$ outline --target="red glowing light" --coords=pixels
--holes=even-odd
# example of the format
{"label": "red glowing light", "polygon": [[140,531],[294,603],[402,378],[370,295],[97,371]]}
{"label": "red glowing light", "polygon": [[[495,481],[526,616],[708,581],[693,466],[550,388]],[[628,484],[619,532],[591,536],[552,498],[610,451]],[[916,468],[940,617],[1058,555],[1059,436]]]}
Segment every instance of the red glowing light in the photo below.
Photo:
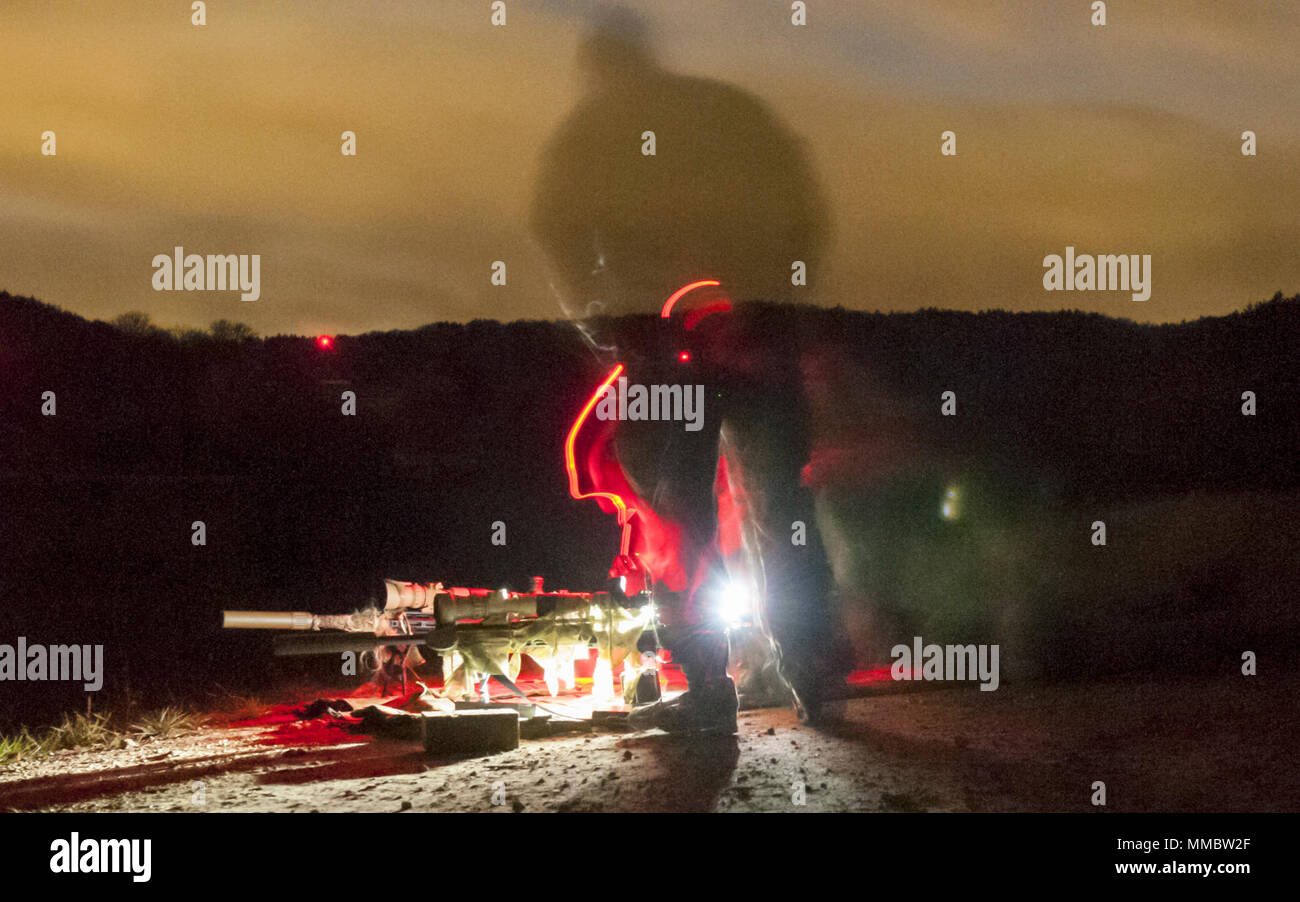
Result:
{"label": "red glowing light", "polygon": [[613,504],[617,512],[617,520],[622,529],[620,545],[620,554],[626,556],[629,551],[631,535],[630,513],[626,504],[619,494],[597,491],[586,493],[580,491],[575,454],[575,443],[581,427],[604,393],[623,371],[623,364],[618,364],[594,392],[574,422],[566,439],[565,446],[565,465],[569,478],[569,488],[571,496],[576,500],[588,498],[604,498]]}
{"label": "red glowing light", "polygon": [[683,350],[678,353],[678,358],[680,362],[686,363],[690,362],[691,358],[691,354],[689,350]]}
{"label": "red glowing light", "polygon": [[690,311],[686,314],[684,321],[685,327],[688,331],[693,330],[700,320],[713,313],[729,311],[732,309],[730,302],[725,300]]}
{"label": "red glowing light", "polygon": [[316,343],[319,348],[323,350],[330,350],[333,346],[333,338],[328,335],[321,335],[316,338]]}
{"label": "red glowing light", "polygon": [[696,289],[709,286],[716,287],[721,284],[716,280],[700,280],[688,284],[674,292],[666,301],[661,311],[661,318],[669,318],[673,307],[684,295]]}
{"label": "red glowing light", "polygon": [[[594,430],[589,423],[590,415],[605,393],[625,370],[620,364],[598,386],[573,423],[565,441],[564,460],[571,496],[576,499],[594,499],[603,511],[616,513],[621,529],[620,552],[609,572],[611,576],[627,576],[627,593],[634,594],[649,586],[648,581],[660,579],[670,591],[684,591],[688,579],[680,561],[681,529],[677,524],[662,520],[629,483],[621,466],[610,456],[614,422],[602,422]],[[588,492],[581,491],[579,470],[581,465],[585,470],[593,490]],[[589,446],[580,452],[578,447],[580,438]]]}

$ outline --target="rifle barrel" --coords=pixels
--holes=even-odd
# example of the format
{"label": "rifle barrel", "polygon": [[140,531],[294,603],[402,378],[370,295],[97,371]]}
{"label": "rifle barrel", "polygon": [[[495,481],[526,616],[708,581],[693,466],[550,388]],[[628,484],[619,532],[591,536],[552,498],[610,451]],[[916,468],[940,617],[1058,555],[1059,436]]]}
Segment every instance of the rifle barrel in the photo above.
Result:
{"label": "rifle barrel", "polygon": [[313,625],[313,614],[304,612],[227,611],[223,611],[223,629],[270,629],[293,630],[311,630]]}

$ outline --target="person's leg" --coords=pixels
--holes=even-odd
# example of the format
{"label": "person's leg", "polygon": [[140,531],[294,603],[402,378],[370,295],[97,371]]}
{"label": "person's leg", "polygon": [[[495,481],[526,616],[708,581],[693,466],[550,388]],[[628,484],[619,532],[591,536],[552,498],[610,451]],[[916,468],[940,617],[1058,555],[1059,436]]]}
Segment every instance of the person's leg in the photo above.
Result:
{"label": "person's leg", "polygon": [[816,720],[827,692],[851,669],[851,653],[843,630],[839,629],[833,576],[816,522],[812,492],[801,483],[802,471],[809,458],[812,437],[807,408],[797,379],[749,379],[731,386],[724,427],[729,460],[735,460],[733,477],[745,499],[749,526],[746,537],[748,558],[761,568],[761,615],[765,632],[770,636],[780,672],[795,694],[804,715]]}
{"label": "person's leg", "polygon": [[[690,432],[681,421],[620,422],[616,442],[626,474],[659,517],[670,522],[679,530],[678,553],[686,578],[686,584],[670,587],[658,582],[653,589],[662,624],[660,638],[688,680],[688,691],[678,700],[657,704],[634,714],[633,726],[656,726],[673,731],[708,730],[735,731],[736,691],[727,673],[729,650],[725,625],[710,615],[704,596],[710,588],[710,574],[716,563],[717,508],[714,492],[720,419],[716,411],[706,411],[702,429]],[[682,380],[683,374],[675,369],[667,374]]]}

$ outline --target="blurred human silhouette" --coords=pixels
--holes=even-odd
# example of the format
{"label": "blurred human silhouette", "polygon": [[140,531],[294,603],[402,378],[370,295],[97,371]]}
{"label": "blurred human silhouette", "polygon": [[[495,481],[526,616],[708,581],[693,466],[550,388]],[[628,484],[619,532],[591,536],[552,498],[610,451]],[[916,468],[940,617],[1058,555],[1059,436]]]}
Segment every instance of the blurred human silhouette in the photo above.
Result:
{"label": "blurred human silhouette", "polygon": [[[618,8],[602,16],[578,52],[587,91],[543,152],[530,223],[555,268],[563,301],[571,315],[583,317],[598,313],[657,312],[664,299],[678,287],[700,278],[718,279],[737,300],[799,301],[817,279],[829,226],[824,201],[800,140],[757,97],[720,81],[671,73],[657,63],[641,18]],[[810,287],[795,287],[790,279],[794,260],[807,264]],[[643,132],[654,132],[655,155],[643,155]]]}
{"label": "blurred human silhouette", "polygon": [[[609,451],[587,449],[588,458],[615,455],[618,468],[604,490],[633,493],[667,526],[675,547],[657,557],[674,563],[649,575],[665,625],[661,637],[687,676],[690,689],[678,699],[633,713],[632,724],[676,731],[735,732],[738,693],[727,673],[727,633],[717,600],[728,591],[730,562],[742,556],[755,585],[764,586],[755,611],[771,641],[775,661],[801,712],[815,718],[828,685],[847,668],[832,618],[834,588],[820,536],[812,530],[805,545],[790,542],[792,523],[815,523],[811,494],[799,481],[809,454],[810,434],[794,336],[770,327],[761,307],[737,303],[721,316],[719,294],[696,291],[682,301],[652,337],[643,331],[637,347],[614,347],[632,383],[704,385],[704,425],[694,432],[673,421],[622,421],[603,435]],[[603,16],[579,52],[589,89],[544,152],[530,224],[554,265],[565,310],[588,326],[597,314],[659,313],[675,290],[701,279],[717,280],[729,300],[790,301],[809,288],[792,284],[792,263],[802,261],[815,281],[827,231],[824,205],[800,142],[756,97],[718,81],[672,74],[656,62],[640,18],[617,9]],[[731,498],[744,498],[744,555],[737,555],[720,528],[717,489],[726,480]],[[654,132],[655,155],[642,153],[647,131]],[[600,335],[597,344],[610,350],[609,335]],[[647,547],[643,562],[664,549]]]}

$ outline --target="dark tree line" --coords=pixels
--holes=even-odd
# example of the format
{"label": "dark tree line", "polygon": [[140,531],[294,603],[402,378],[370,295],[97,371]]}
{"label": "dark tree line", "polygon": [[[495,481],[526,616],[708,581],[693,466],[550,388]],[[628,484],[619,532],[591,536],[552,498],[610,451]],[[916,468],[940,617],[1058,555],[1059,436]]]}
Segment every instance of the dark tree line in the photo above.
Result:
{"label": "dark tree line", "polygon": [[[551,322],[437,324],[414,330],[338,337],[329,351],[304,336],[257,338],[228,324],[210,333],[176,336],[134,316],[116,325],[84,319],[31,299],[0,294],[0,641],[105,643],[107,685],[161,698],[265,679],[265,643],[217,629],[223,606],[343,611],[375,597],[382,576],[523,588],[533,573],[570,588],[600,587],[617,538],[609,518],[569,498],[560,460],[566,429],[603,370],[570,324]],[[1141,497],[1199,490],[1294,487],[1298,484],[1300,300],[1277,297],[1235,315],[1154,327],[1077,312],[1019,314],[928,311],[890,315],[810,308],[766,307],[764,328],[796,332],[826,391],[818,402],[818,442],[834,446],[904,428],[933,454],[982,459],[990,470],[1072,499]],[[49,686],[3,709],[12,723],[82,704],[79,687]],[[656,317],[641,315],[606,324],[631,344],[658,328]],[[940,393],[957,392],[959,416],[938,417]],[[1242,391],[1257,394],[1258,416],[1241,417]],[[490,544],[491,524],[507,523],[506,547]],[[191,545],[191,523],[206,523],[207,546]],[[56,416],[42,416],[42,392],[55,392]],[[340,414],[346,391],[356,392],[357,416]],[[793,360],[791,379],[810,378]]]}

